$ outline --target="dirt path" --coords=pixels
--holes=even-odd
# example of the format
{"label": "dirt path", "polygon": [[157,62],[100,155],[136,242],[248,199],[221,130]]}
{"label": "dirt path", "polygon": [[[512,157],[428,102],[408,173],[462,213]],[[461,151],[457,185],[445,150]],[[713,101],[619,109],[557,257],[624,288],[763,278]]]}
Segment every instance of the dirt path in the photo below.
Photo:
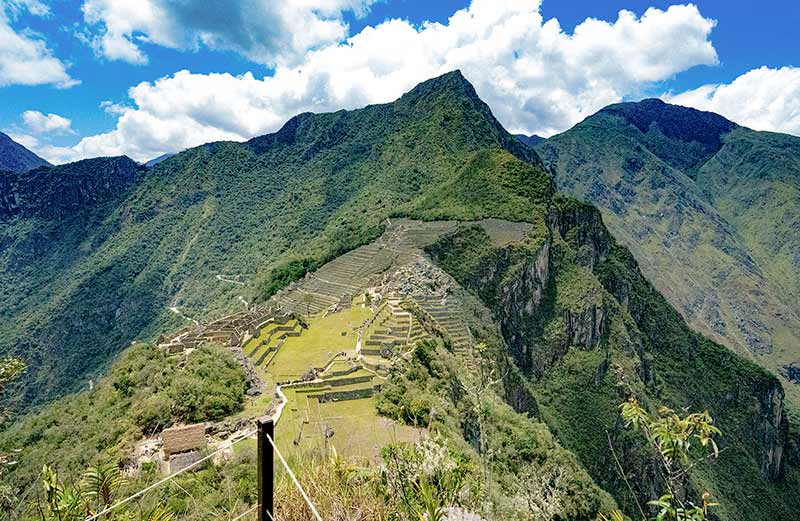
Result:
{"label": "dirt path", "polygon": [[196,325],[200,325],[200,324],[196,319],[189,317],[185,315],[175,306],[170,306],[168,309],[182,318],[188,321],[192,322]]}
{"label": "dirt path", "polygon": [[232,279],[219,274],[216,275],[217,280],[224,282],[226,282],[239,285],[245,285],[245,283],[241,281]]}

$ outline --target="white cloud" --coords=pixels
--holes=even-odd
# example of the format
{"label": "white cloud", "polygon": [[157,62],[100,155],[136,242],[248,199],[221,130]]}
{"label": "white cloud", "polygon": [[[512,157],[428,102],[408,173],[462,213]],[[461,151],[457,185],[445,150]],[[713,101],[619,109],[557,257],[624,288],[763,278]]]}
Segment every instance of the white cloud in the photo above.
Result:
{"label": "white cloud", "polygon": [[242,140],[277,129],[286,119],[302,111],[325,111],[393,100],[419,82],[459,67],[508,130],[548,135],[567,128],[606,105],[697,64],[717,64],[717,55],[708,37],[716,22],[703,17],[694,5],[673,6],[665,11],[650,8],[640,17],[622,10],[615,22],[587,19],[570,34],[564,32],[556,20],[543,21],[537,2],[518,0],[474,0],[469,8],[456,12],[446,24],[426,23],[418,27],[402,20],[391,20],[363,30],[349,39],[308,52],[298,66],[278,66],[273,75],[259,79],[250,74],[193,74],[185,70],[156,81],[142,83],[129,90],[132,106],[121,110],[115,130],[81,140],[73,149],[63,149],[53,161],[100,155],[126,154],[143,161],[164,153],[222,139]]}
{"label": "white cloud", "polygon": [[765,67],[758,68],[741,75],[728,84],[719,84],[705,85],[698,88],[677,94],[663,95],[664,101],[718,113],[739,124],[758,130],[766,130],[788,133],[800,136],[800,68],[787,66],[777,69]]}
{"label": "white cloud", "polygon": [[164,0],[121,1],[117,0],[85,0],[82,7],[84,19],[92,33],[89,40],[97,53],[111,60],[121,60],[136,64],[147,64],[147,57],[141,47],[144,42],[176,49],[197,50],[201,44],[212,49],[234,51],[255,62],[268,65],[291,64],[299,61],[308,50],[342,40],[347,34],[347,26],[341,19],[343,11],[351,11],[361,16],[375,0],[294,0],[290,2],[269,0],[237,0],[214,5],[204,0],[186,0],[179,2]]}
{"label": "white cloud", "polygon": [[17,0],[0,4],[0,87],[11,85],[29,85],[52,84],[60,88],[67,88],[79,83],[68,75],[66,65],[54,56],[40,36],[29,30],[15,31],[10,24],[24,9],[37,16],[44,16],[50,14],[47,6],[36,0]]}
{"label": "white cloud", "polygon": [[30,150],[34,150],[40,147],[40,142],[35,136],[6,129],[5,132],[12,140],[22,145]]}
{"label": "white cloud", "polygon": [[46,115],[38,111],[29,110],[22,113],[22,118],[25,125],[29,130],[37,134],[50,133],[62,134],[67,133],[75,133],[71,127],[71,120],[52,113]]}
{"label": "white cloud", "polygon": [[51,13],[49,7],[45,4],[38,0],[7,0],[5,1],[9,14],[10,12],[12,18],[14,18],[23,12],[26,11],[35,16],[49,16]]}

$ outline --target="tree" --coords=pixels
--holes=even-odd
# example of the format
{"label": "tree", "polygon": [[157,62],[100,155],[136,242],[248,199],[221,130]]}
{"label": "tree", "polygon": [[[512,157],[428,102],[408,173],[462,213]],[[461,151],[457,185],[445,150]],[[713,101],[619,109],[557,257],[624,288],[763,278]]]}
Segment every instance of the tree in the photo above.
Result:
{"label": "tree", "polygon": [[[22,361],[17,358],[11,357],[5,357],[0,359],[0,398],[2,398],[5,392],[5,389],[9,383],[15,379],[26,369],[26,365]],[[0,409],[0,424],[7,418],[7,411],[4,409]]]}
{"label": "tree", "polygon": [[559,466],[539,466],[527,463],[522,469],[517,477],[517,495],[523,499],[533,519],[544,521],[551,521],[562,513],[565,501],[569,499],[569,491],[567,487],[567,477],[563,468]]}
{"label": "tree", "polygon": [[412,519],[431,521],[440,521],[445,519],[446,508],[456,505],[459,493],[464,487],[466,478],[472,470],[471,466],[451,451],[444,439],[439,437],[430,437],[414,445],[400,444],[391,444],[381,448],[381,456],[384,462],[381,472],[383,485],[386,487],[387,497],[395,499]]}
{"label": "tree", "polygon": [[[64,484],[52,468],[46,465],[42,469],[42,482],[47,510],[42,512],[42,519],[49,521],[79,521],[106,511],[116,503],[118,493],[126,483],[118,466],[110,462],[96,467],[91,467],[85,471],[78,485]],[[108,521],[172,521],[175,514],[157,505],[150,511],[135,511],[117,508],[102,515],[101,519]]]}
{"label": "tree", "polygon": [[[662,406],[655,415],[642,407],[634,396],[621,405],[621,414],[626,426],[642,433],[647,441],[658,457],[659,467],[667,489],[661,497],[647,502],[658,511],[653,521],[704,521],[708,519],[710,508],[717,505],[712,500],[709,492],[703,492],[699,505],[685,499],[679,491],[690,469],[709,458],[717,458],[720,451],[714,438],[722,435],[720,429],[713,425],[713,419],[708,411],[681,416],[671,409]],[[614,512],[611,517],[600,515],[599,520],[606,521],[621,519],[621,514]]]}
{"label": "tree", "polygon": [[[11,357],[0,358],[0,399],[2,399],[7,385],[21,374],[26,369],[26,365],[19,359]],[[0,484],[0,510],[5,511],[17,502],[17,498],[13,488],[4,484]],[[0,477],[2,477],[6,466],[15,463],[9,460],[9,455],[0,451]],[[0,426],[4,422],[8,415],[7,410],[0,406]]]}

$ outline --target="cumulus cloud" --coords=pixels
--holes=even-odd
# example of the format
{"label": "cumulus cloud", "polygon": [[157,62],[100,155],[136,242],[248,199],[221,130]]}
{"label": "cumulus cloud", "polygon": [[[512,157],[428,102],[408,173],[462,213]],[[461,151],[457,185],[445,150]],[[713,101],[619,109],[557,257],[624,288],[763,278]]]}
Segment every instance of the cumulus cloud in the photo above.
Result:
{"label": "cumulus cloud", "polygon": [[117,0],[85,0],[82,7],[84,18],[92,33],[87,38],[97,53],[111,60],[121,60],[136,64],[147,64],[147,57],[141,47],[144,42],[176,49],[190,50],[199,48],[201,44],[212,49],[234,51],[255,62],[268,65],[291,64],[299,61],[308,50],[339,41],[347,35],[347,26],[342,19],[342,12],[349,11],[362,16],[375,0],[301,0],[286,2],[267,0],[238,0],[213,5],[203,0],[186,0],[179,2],[168,0],[140,0],[136,2],[121,2]]}
{"label": "cumulus cloud", "polygon": [[68,75],[66,65],[54,56],[40,36],[27,29],[17,32],[11,25],[18,15],[25,11],[37,16],[44,16],[50,13],[46,5],[36,0],[11,0],[0,5],[0,87],[11,85],[29,85],[52,84],[60,88],[67,88],[79,83]]}
{"label": "cumulus cloud", "polygon": [[715,22],[702,16],[694,5],[676,5],[665,10],[649,9],[640,17],[622,10],[614,22],[589,19],[577,26],[571,35],[563,30],[556,19],[544,21],[536,2],[517,0],[474,0],[468,8],[458,11],[445,23],[425,23],[417,27],[404,20],[390,20],[343,40],[308,52],[300,64],[276,66],[274,74],[260,79],[252,75],[198,74],[182,71],[154,82],[145,82],[129,89],[130,106],[120,108],[117,124],[113,131],[83,139],[74,148],[62,150],[53,161],[98,155],[127,154],[139,161],[213,140],[242,140],[277,129],[288,118],[302,111],[326,111],[391,101],[421,81],[454,69],[461,69],[508,130],[549,135],[565,129],[604,106],[695,65],[717,63],[717,54],[709,38]]}
{"label": "cumulus cloud", "polygon": [[22,119],[27,129],[37,134],[52,133],[60,134],[69,133],[75,133],[71,127],[71,120],[52,113],[46,115],[38,111],[29,110],[22,113]]}
{"label": "cumulus cloud", "polygon": [[784,132],[800,136],[800,68],[787,66],[778,69],[765,67],[758,68],[741,75],[728,84],[711,84],[677,94],[669,94],[662,97],[668,102],[718,113],[735,122],[754,129]]}

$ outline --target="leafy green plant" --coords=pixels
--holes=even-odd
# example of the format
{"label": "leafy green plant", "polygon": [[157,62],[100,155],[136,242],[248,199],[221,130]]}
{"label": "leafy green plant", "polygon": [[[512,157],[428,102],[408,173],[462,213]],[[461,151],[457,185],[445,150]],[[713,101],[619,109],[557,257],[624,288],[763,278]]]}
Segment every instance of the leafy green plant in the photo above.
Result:
{"label": "leafy green plant", "polygon": [[714,438],[722,435],[722,431],[713,424],[713,420],[708,411],[681,416],[668,407],[661,407],[655,415],[651,413],[641,405],[634,396],[621,405],[621,414],[627,427],[643,433],[648,443],[658,455],[663,478],[668,491],[657,499],[647,502],[659,511],[654,520],[659,521],[703,521],[708,519],[709,508],[718,505],[711,500],[711,493],[703,492],[700,506],[686,500],[679,494],[680,486],[690,468],[709,457],[717,458],[720,452]]}
{"label": "leafy green plant", "polygon": [[[26,364],[19,359],[14,357],[4,357],[0,359],[0,397],[1,399],[8,384],[19,376],[26,368]],[[0,409],[0,423],[2,423],[5,418],[7,413],[5,409]]]}
{"label": "leafy green plant", "polygon": [[64,483],[50,466],[45,465],[42,470],[42,484],[47,510],[41,512],[44,521],[81,521],[91,516],[101,515],[104,521],[172,521],[175,514],[158,505],[147,511],[134,511],[121,507],[106,512],[119,498],[119,492],[126,483],[117,464],[108,462],[96,467],[90,467],[83,474],[78,486]]}
{"label": "leafy green plant", "polygon": [[414,445],[394,444],[385,447],[380,451],[384,464],[382,478],[388,495],[400,498],[401,507],[415,519],[441,521],[445,515],[445,508],[458,504],[458,496],[464,486],[467,477],[473,468],[450,449],[443,438],[433,436]]}

